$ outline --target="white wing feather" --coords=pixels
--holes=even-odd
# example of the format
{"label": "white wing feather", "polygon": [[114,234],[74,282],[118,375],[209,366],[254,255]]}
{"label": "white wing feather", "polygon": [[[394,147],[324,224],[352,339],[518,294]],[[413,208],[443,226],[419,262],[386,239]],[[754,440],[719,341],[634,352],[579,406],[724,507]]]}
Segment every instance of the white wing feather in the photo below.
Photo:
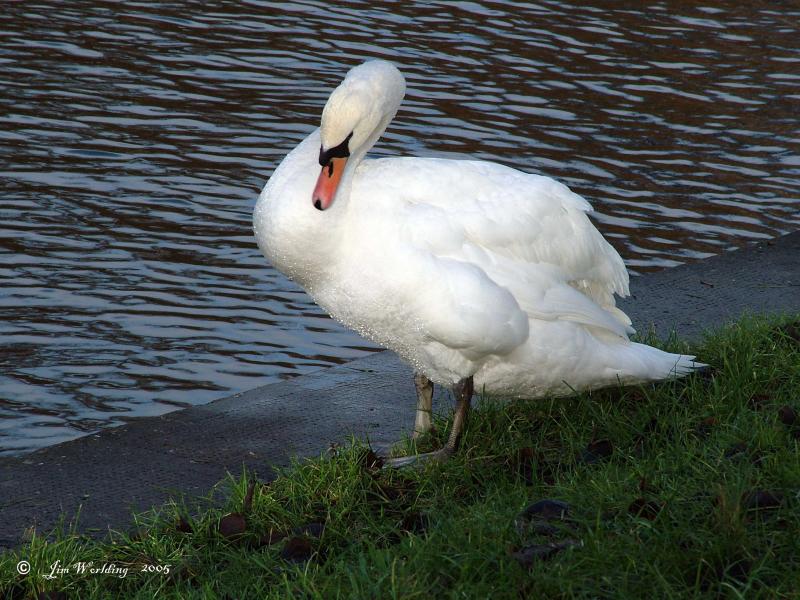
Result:
{"label": "white wing feather", "polygon": [[615,306],[614,295],[628,296],[628,275],[622,259],[588,219],[591,205],[558,181],[487,162],[412,158],[393,158],[365,161],[358,167],[359,186],[350,210],[360,214],[363,227],[386,229],[386,222],[403,230],[384,231],[382,239],[390,246],[395,239],[397,258],[413,265],[404,271],[409,281],[397,280],[399,289],[416,290],[418,307],[422,325],[431,338],[470,356],[507,353],[527,339],[527,318],[576,321],[598,331],[624,337],[632,331],[630,319]]}

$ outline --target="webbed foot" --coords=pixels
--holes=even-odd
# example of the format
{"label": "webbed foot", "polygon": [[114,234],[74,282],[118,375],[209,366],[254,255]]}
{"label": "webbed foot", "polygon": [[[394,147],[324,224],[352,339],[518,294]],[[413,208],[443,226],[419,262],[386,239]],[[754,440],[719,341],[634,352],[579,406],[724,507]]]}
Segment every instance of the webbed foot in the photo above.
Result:
{"label": "webbed foot", "polygon": [[438,450],[432,452],[385,459],[382,468],[386,469],[397,468],[402,468],[410,466],[418,466],[430,462],[445,462],[454,454],[455,450],[450,447],[446,446]]}

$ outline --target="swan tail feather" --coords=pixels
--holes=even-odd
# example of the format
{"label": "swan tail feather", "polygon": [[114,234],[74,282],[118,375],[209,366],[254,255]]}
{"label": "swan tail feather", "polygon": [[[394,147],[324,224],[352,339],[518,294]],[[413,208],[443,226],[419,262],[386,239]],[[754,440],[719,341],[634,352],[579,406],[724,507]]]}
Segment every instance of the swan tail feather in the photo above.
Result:
{"label": "swan tail feather", "polygon": [[678,357],[672,372],[675,377],[683,377],[695,373],[701,373],[710,369],[710,365],[697,361],[695,356],[691,355],[677,355]]}
{"label": "swan tail feather", "polygon": [[654,381],[665,379],[681,378],[696,372],[700,372],[710,367],[706,364],[698,361],[694,355],[675,354],[663,351],[648,345],[633,343],[631,348],[639,358],[638,363],[646,380]]}

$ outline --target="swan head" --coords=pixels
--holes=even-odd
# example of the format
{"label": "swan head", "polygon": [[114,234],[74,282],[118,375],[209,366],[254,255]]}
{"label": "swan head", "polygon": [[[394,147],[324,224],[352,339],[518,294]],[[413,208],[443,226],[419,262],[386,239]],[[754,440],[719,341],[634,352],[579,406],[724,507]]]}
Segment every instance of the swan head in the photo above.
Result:
{"label": "swan head", "polygon": [[317,209],[324,210],[332,204],[349,158],[354,155],[360,159],[375,142],[395,115],[405,93],[405,81],[401,73],[392,63],[382,60],[371,60],[351,69],[342,82],[332,93],[323,109],[320,129],[321,145],[319,159],[321,172],[312,196],[312,202]]}

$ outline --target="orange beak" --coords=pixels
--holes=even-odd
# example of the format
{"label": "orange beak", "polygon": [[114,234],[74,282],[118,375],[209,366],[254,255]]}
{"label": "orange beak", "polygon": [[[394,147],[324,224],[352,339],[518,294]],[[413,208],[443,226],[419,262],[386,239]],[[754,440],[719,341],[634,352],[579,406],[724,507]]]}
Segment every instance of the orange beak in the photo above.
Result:
{"label": "orange beak", "polygon": [[325,166],[323,166],[312,196],[312,201],[315,207],[321,211],[327,209],[332,203],[343,173],[347,161],[347,157],[336,157],[331,159]]}

